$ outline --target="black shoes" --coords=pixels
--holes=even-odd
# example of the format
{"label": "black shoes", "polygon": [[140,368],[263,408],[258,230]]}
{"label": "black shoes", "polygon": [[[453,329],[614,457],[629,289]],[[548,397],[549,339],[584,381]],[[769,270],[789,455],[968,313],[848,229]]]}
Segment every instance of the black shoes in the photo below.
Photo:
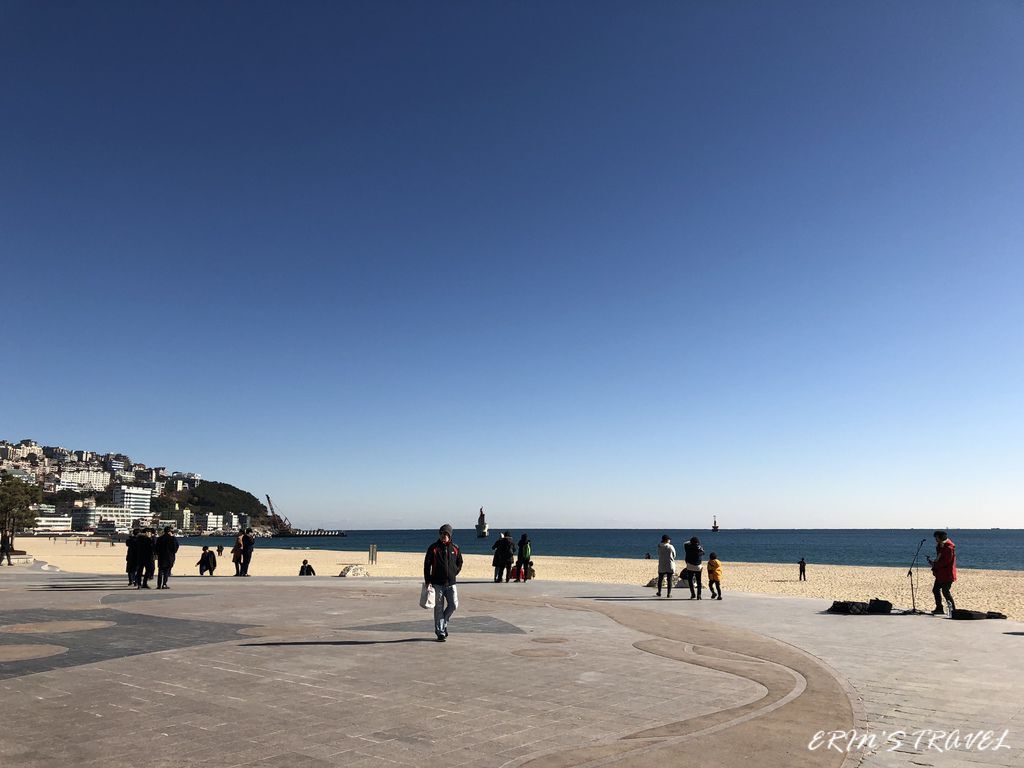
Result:
{"label": "black shoes", "polygon": [[446,635],[443,633],[438,632],[437,634],[436,632],[436,638],[437,642],[445,642],[446,640]]}

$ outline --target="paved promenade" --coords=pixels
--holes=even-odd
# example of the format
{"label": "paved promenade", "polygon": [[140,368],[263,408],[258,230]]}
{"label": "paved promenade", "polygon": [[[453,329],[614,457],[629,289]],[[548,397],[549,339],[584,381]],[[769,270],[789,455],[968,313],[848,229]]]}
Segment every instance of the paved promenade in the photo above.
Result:
{"label": "paved promenade", "polygon": [[[539,581],[522,584],[464,583],[448,643],[434,641],[431,613],[417,607],[418,581],[323,578],[174,577],[169,591],[129,590],[121,577],[64,574],[37,566],[0,569],[0,766],[16,768],[161,766],[278,766],[282,768],[436,766],[562,768],[666,766],[1005,766],[1024,767],[1024,624],[1003,621],[959,622],[928,616],[830,616],[821,601],[728,593],[721,602],[655,599],[648,588]],[[948,739],[913,735],[923,731],[994,732],[987,749],[947,749]],[[877,741],[846,753],[815,733],[854,730]]]}

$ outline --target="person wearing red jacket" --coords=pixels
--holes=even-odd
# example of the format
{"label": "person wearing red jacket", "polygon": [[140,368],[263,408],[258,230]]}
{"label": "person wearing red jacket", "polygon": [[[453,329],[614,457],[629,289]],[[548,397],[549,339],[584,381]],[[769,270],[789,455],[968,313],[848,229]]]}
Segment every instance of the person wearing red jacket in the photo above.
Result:
{"label": "person wearing red jacket", "polygon": [[933,535],[936,541],[936,559],[928,558],[935,580],[933,588],[933,593],[936,605],[933,614],[944,614],[945,611],[942,606],[942,597],[946,599],[951,615],[955,607],[950,588],[957,578],[955,545],[945,531],[935,531]]}

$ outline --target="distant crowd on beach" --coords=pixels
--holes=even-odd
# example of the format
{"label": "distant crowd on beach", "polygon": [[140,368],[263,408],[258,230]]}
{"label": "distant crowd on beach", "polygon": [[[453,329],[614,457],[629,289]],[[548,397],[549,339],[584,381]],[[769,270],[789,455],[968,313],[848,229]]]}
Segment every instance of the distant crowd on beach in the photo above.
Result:
{"label": "distant crowd on beach", "polygon": [[[156,571],[157,589],[170,589],[168,582],[174,568],[179,544],[171,527],[165,527],[160,537],[154,537],[155,530],[151,528],[132,530],[126,540],[126,569],[129,585],[141,589],[151,589],[149,584]],[[255,546],[255,536],[251,527],[239,532],[230,552],[235,571],[234,576],[247,577]],[[214,575],[218,565],[217,557],[223,555],[224,547],[219,545],[215,552],[204,545],[198,563],[199,575]],[[303,561],[303,567],[308,566],[307,561]]]}
{"label": "distant crowd on beach", "polygon": [[527,533],[523,533],[517,543],[513,541],[512,532],[505,530],[492,547],[493,552],[492,563],[494,570],[494,582],[500,584],[503,580],[506,584],[511,580],[518,582],[525,582],[536,576],[532,556],[532,543]]}
{"label": "distant crowd on beach", "polygon": [[[684,565],[678,575],[679,583],[685,582],[689,589],[690,599],[703,600],[703,588],[702,577],[705,551],[698,537],[694,536],[684,543]],[[658,569],[656,597],[663,596],[663,585],[666,598],[671,596],[676,570],[677,553],[669,535],[665,534],[658,545]],[[708,583],[711,599],[722,600],[722,584],[723,566],[716,552],[711,551],[706,564]],[[806,560],[802,556],[798,563],[798,580],[806,582]],[[650,552],[645,557],[650,560]]]}

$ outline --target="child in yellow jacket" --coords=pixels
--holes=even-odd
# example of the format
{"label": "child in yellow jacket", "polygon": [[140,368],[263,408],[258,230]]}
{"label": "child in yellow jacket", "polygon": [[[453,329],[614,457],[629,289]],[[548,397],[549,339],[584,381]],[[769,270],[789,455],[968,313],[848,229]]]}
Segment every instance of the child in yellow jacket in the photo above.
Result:
{"label": "child in yellow jacket", "polygon": [[709,585],[712,599],[722,600],[722,595],[721,584],[722,566],[721,562],[717,559],[717,554],[712,552],[707,563],[707,569]]}

